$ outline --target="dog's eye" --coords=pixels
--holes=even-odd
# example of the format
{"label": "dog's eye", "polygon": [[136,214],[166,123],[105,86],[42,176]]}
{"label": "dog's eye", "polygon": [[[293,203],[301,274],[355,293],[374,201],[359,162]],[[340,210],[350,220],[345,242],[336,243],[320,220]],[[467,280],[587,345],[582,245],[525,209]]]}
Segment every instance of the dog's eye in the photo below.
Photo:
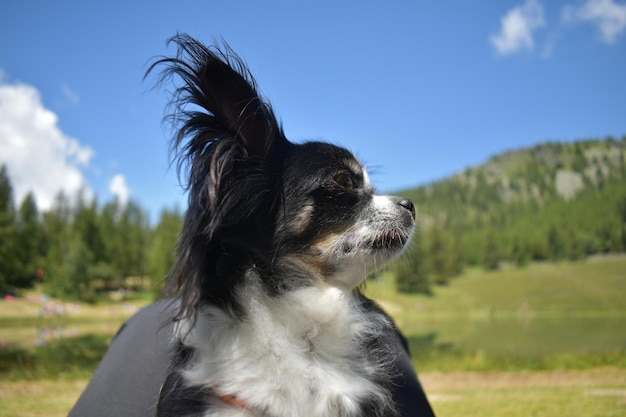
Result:
{"label": "dog's eye", "polygon": [[350,175],[349,175],[345,173],[339,173],[334,177],[334,181],[340,186],[347,189],[351,189],[350,190],[354,188],[354,182]]}

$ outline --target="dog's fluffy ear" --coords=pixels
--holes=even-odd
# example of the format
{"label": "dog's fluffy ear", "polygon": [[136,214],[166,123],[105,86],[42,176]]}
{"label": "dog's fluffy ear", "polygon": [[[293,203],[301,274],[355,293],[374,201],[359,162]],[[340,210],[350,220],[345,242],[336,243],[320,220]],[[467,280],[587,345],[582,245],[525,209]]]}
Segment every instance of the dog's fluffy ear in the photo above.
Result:
{"label": "dog's fluffy ear", "polygon": [[[178,158],[179,173],[187,167],[185,184],[191,189],[198,180],[203,181],[206,174],[205,169],[210,168],[210,175],[217,192],[226,167],[226,159],[232,155],[238,159],[253,158],[265,159],[287,142],[269,104],[259,96],[255,81],[242,60],[225,43],[222,49],[207,47],[188,35],[179,34],[168,41],[177,45],[177,57],[157,60],[148,71],[152,71],[157,66],[166,65],[161,81],[177,78],[183,83],[177,86],[170,104],[175,107],[169,117],[179,131],[173,143],[173,149]],[[211,194],[212,200],[219,196]]]}
{"label": "dog's fluffy ear", "polygon": [[[164,63],[170,64],[163,76],[179,76],[184,84],[176,89],[174,102],[178,107],[178,115],[184,123],[180,129],[177,139],[177,145],[183,143],[186,136],[193,136],[187,151],[200,151],[202,146],[228,135],[236,139],[251,155],[265,157],[278,136],[282,137],[278,124],[270,106],[259,97],[254,79],[241,59],[225,43],[222,50],[215,48],[211,49],[187,35],[178,35],[170,39],[168,43],[177,43],[177,58],[161,60],[155,64]],[[194,111],[186,108],[190,103],[200,107],[201,111]]]}
{"label": "dog's fluffy ear", "polygon": [[234,270],[244,257],[258,256],[249,252],[268,246],[273,231],[274,213],[280,193],[279,178],[281,155],[289,144],[269,104],[260,97],[253,78],[243,62],[226,45],[220,49],[207,47],[187,35],[178,35],[169,40],[177,45],[177,57],[160,59],[149,68],[148,73],[157,66],[165,66],[160,81],[173,80],[176,87],[171,104],[174,108],[170,118],[179,131],[173,141],[173,149],[178,160],[179,175],[183,176],[189,195],[189,204],[178,248],[178,260],[170,276],[169,289],[183,297],[183,309],[189,314],[197,306],[201,292],[205,296],[209,291],[213,303],[228,303],[228,294],[234,283],[225,281],[238,274]]}

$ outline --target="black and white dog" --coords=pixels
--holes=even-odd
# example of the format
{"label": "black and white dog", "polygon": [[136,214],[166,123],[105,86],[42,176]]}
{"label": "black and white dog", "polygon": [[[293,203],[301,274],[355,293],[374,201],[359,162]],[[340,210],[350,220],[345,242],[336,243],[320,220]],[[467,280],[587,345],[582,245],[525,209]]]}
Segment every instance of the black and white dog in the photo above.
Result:
{"label": "black and white dog", "polygon": [[229,48],[208,48],[188,36],[180,34],[172,39],[179,49],[176,57],[157,60],[151,68],[164,66],[162,81],[175,79],[173,120],[179,125],[173,146],[189,192],[189,205],[178,247],[178,259],[169,277],[168,288],[180,301],[175,327],[175,345],[171,371],[161,391],[158,408],[159,416],[266,416],[270,417],[395,416],[397,410],[391,393],[393,380],[397,375],[393,364],[399,349],[394,323],[358,289],[368,274],[376,271],[404,249],[414,229],[415,208],[409,199],[377,195],[362,164],[348,150],[322,142],[293,143],[287,140],[269,104],[260,97],[253,79],[245,65]]}

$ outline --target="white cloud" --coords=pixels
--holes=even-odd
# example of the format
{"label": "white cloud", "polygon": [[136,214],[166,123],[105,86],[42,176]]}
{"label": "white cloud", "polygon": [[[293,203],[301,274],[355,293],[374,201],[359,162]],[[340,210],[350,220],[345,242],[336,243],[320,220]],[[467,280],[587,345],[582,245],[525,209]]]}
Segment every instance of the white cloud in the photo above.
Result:
{"label": "white cloud", "polygon": [[121,174],[116,174],[109,183],[109,190],[112,194],[116,196],[119,202],[123,205],[127,203],[129,199],[130,191],[126,183],[125,177]]}
{"label": "white cloud", "polygon": [[61,87],[61,91],[63,95],[68,102],[73,105],[78,105],[80,101],[80,97],[79,96],[75,91],[70,88],[68,84],[62,82]]}
{"label": "white cloud", "polygon": [[81,171],[81,167],[87,167],[94,153],[92,149],[81,144],[75,139],[69,137],[61,131],[57,124],[58,118],[56,114],[43,106],[38,90],[31,86],[19,83],[11,84],[0,78],[0,163],[7,166],[14,191],[15,203],[19,204],[28,192],[33,192],[39,208],[44,211],[52,206],[55,195],[61,190],[72,197],[82,188],[88,198],[92,193],[88,187]]}
{"label": "white cloud", "polygon": [[580,7],[568,6],[563,9],[562,18],[564,22],[572,22],[585,21],[597,24],[599,30],[603,41],[607,43],[613,43],[617,38],[626,28],[626,4],[618,4],[611,0],[586,0]]}
{"label": "white cloud", "polygon": [[490,37],[490,41],[499,54],[503,55],[515,53],[525,49],[532,50],[534,47],[534,41],[533,36],[535,31],[545,25],[543,6],[536,0],[527,0],[524,4],[511,9],[501,20],[501,25],[500,32]]}

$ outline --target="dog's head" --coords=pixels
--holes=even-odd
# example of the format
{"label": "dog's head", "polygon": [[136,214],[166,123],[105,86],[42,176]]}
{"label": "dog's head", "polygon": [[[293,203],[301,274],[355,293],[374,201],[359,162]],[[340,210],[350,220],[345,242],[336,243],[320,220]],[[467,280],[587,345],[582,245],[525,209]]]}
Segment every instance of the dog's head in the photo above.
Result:
{"label": "dog's head", "polygon": [[169,279],[169,289],[182,297],[183,315],[193,312],[199,303],[206,301],[224,307],[236,308],[235,289],[244,283],[245,272],[255,268],[269,294],[279,295],[285,291],[307,285],[332,285],[349,291],[402,250],[413,232],[415,212],[410,200],[376,194],[363,165],[346,149],[320,142],[294,143],[287,140],[269,104],[259,96],[254,80],[241,60],[227,46],[221,50],[208,48],[186,35],[178,35],[171,40],[179,47],[177,57],[158,60],[153,66],[167,65],[162,79],[174,78],[178,80],[172,103],[175,108],[171,118],[179,126],[173,147],[189,193],[189,205],[178,247],[178,259]]}

